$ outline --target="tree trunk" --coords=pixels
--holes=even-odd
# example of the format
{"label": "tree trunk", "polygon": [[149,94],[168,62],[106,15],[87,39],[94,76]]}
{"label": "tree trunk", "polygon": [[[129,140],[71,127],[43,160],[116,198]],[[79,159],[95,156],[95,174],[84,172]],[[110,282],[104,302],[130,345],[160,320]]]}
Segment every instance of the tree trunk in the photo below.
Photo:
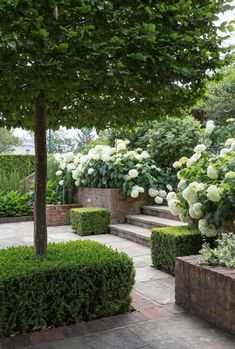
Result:
{"label": "tree trunk", "polygon": [[46,192],[47,170],[47,159],[46,136],[46,125],[45,104],[44,99],[41,94],[36,100],[34,109],[35,129],[35,158],[36,162],[35,175],[35,194],[34,217],[34,246],[36,255],[42,257],[46,255],[47,249],[47,236],[46,213]]}

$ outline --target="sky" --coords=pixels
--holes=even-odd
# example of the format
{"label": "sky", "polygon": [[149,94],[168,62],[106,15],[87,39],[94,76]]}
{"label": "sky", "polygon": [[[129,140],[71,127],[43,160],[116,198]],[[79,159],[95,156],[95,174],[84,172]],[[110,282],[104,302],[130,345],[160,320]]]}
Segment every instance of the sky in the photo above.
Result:
{"label": "sky", "polygon": [[[219,20],[216,24],[218,25],[223,22],[226,21],[228,21],[235,20],[235,8],[231,11],[227,11],[226,13],[222,14],[219,16]],[[224,44],[226,45],[224,46],[235,45],[235,30],[234,32],[229,34],[230,36],[230,37]],[[14,134],[20,137],[24,136],[27,132],[22,130],[23,129],[15,129],[14,132]],[[235,0],[233,0],[232,5],[235,6]],[[73,131],[71,129],[71,136],[73,135]],[[220,35],[228,35],[226,34],[220,33],[222,34]],[[235,27],[235,24],[234,25]]]}

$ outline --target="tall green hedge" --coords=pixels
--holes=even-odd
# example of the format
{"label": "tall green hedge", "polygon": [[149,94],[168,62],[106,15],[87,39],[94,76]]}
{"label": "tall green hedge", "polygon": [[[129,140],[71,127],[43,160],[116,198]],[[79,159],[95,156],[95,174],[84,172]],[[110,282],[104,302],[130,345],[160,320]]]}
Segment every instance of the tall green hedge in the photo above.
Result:
{"label": "tall green hedge", "polygon": [[47,258],[43,259],[36,258],[32,247],[19,247],[0,250],[0,337],[8,336],[12,333],[25,333],[36,327],[40,329],[45,326],[60,326],[86,320],[110,316],[130,310],[131,300],[130,293],[134,284],[134,269],[133,262],[127,254],[118,252],[108,247],[93,241],[87,240],[56,244],[49,244]]}
{"label": "tall green hedge", "polygon": [[0,154],[0,173],[3,174],[3,173],[8,174],[14,172],[18,172],[20,176],[20,180],[27,176],[34,172],[35,164],[35,156],[33,155],[29,155],[5,154]]}

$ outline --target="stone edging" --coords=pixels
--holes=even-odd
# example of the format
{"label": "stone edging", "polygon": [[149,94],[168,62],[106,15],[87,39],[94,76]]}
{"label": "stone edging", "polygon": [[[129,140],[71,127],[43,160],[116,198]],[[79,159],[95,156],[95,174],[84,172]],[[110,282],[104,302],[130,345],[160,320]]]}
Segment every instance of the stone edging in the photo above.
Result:
{"label": "stone edging", "polygon": [[34,217],[32,216],[22,216],[18,217],[0,217],[0,224],[3,223],[13,223],[24,222],[33,221],[34,219]]}

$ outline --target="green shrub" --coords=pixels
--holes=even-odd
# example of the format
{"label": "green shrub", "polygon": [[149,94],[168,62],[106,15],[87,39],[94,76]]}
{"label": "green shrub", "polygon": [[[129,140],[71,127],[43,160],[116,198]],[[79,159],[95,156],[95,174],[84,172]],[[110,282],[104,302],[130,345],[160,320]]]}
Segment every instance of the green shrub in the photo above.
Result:
{"label": "green shrub", "polygon": [[34,172],[35,164],[35,156],[33,155],[23,155],[9,154],[11,155],[0,154],[0,172],[1,174],[5,173],[8,175],[12,172],[18,172],[20,177],[20,179],[22,179],[27,176],[33,172]]}
{"label": "green shrub", "polygon": [[83,235],[100,234],[106,233],[108,231],[109,217],[110,215],[108,210],[103,208],[76,208],[70,210],[70,218],[72,226],[72,229],[80,235],[83,236]]}
{"label": "green shrub", "polygon": [[19,247],[0,250],[0,337],[8,336],[12,333],[23,333],[31,330],[36,327],[40,329],[45,326],[56,326],[109,316],[129,311],[131,302],[130,293],[134,283],[134,269],[132,260],[124,253],[120,253],[96,242],[90,241],[77,241],[67,243],[49,244],[47,258],[43,259],[36,258],[32,247]]}
{"label": "green shrub", "polygon": [[151,240],[151,248],[152,262],[154,267],[165,270],[171,273],[174,273],[175,265],[175,258],[179,256],[183,256],[192,255],[198,254],[202,246],[203,241],[201,233],[197,229],[189,227],[165,227],[163,228],[156,228],[152,229]]}
{"label": "green shrub", "polygon": [[21,194],[17,191],[13,191],[6,193],[0,192],[0,217],[6,217],[25,216],[32,215],[33,208],[33,204],[32,193],[29,193]]}

